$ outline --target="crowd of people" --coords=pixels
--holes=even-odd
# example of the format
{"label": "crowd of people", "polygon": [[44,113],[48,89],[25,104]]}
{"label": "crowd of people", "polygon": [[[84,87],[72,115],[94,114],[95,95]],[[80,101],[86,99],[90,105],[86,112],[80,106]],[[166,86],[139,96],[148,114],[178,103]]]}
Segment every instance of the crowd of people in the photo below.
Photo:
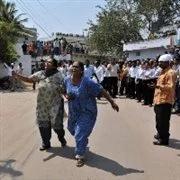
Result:
{"label": "crowd of people", "polygon": [[[84,76],[91,78],[94,81],[102,85],[105,90],[110,94],[113,99],[119,96],[125,96],[131,99],[136,99],[138,103],[142,103],[142,105],[153,107],[153,102],[155,87],[157,80],[161,73],[163,69],[159,66],[158,59],[159,57],[156,59],[137,60],[131,61],[118,61],[114,59],[108,61],[108,60],[102,62],[96,61],[93,63],[91,65],[89,60],[85,60],[84,72]],[[175,56],[175,59],[171,54],[172,57],[169,63],[171,68],[174,70],[177,75],[176,86],[174,109],[173,110],[175,114],[180,112],[179,76],[180,70],[179,71],[180,65],[180,56]],[[71,72],[72,61],[59,61],[58,68],[62,73],[64,77],[69,76]]]}
{"label": "crowd of people", "polygon": [[4,90],[9,90],[14,91],[18,89],[23,89],[25,88],[24,84],[20,81],[16,80],[18,79],[13,78],[12,73],[13,70],[19,74],[23,74],[23,67],[22,63],[17,63],[19,64],[15,67],[14,68],[14,63],[6,63],[0,62],[0,91],[1,89]]}
{"label": "crowd of people", "polygon": [[77,166],[80,167],[84,165],[84,157],[89,137],[95,124],[97,116],[97,109],[96,98],[100,100],[103,97],[109,101],[114,110],[119,111],[119,108],[114,99],[124,95],[127,98],[133,99],[145,106],[154,107],[157,134],[153,137],[157,140],[153,142],[156,145],[169,145],[169,131],[172,108],[174,113],[180,113],[180,54],[178,49],[174,55],[167,53],[154,59],[126,61],[118,61],[115,59],[108,59],[105,61],[96,61],[92,63],[86,58],[84,65],[82,62],[64,61],[58,61],[52,58],[48,58],[47,60],[41,60],[41,63],[36,65],[36,67],[31,76],[27,77],[23,76],[21,72],[12,72],[13,78],[27,82],[33,83],[33,87],[35,90],[35,84],[38,83],[37,110],[36,108],[37,122],[42,140],[42,146],[40,147],[40,151],[49,149],[51,145],[50,141],[51,137],[51,130],[53,128],[63,148],[66,144],[65,133],[63,124],[64,108],[64,100],[63,95],[68,101],[68,129],[75,138],[76,145],[75,150],[75,157],[77,161]]}
{"label": "crowd of people", "polygon": [[63,37],[59,39],[57,38],[53,39],[55,40],[43,41],[32,41],[28,42],[24,41],[21,47],[24,55],[30,55],[34,57],[40,56],[44,56],[57,55],[57,56],[61,54],[71,54],[72,56],[72,53],[82,53],[80,54],[88,53],[88,48],[83,44],[78,41],[69,43],[70,42],[67,42],[66,38]]}

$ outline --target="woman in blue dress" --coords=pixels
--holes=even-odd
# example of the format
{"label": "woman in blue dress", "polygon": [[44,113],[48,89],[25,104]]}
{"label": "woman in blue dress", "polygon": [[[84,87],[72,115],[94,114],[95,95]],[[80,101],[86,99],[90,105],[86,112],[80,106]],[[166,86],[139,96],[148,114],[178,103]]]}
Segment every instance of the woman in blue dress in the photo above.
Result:
{"label": "woman in blue dress", "polygon": [[113,100],[107,92],[103,89],[101,85],[96,83],[89,78],[83,76],[84,72],[84,64],[81,62],[74,62],[72,68],[72,75],[66,79],[65,78],[66,95],[65,95],[68,100],[69,113],[68,120],[68,129],[70,132],[75,138],[76,144],[75,153],[77,162],[77,166],[80,167],[84,165],[84,156],[88,142],[88,138],[92,131],[96,121],[97,114],[97,110],[96,97],[101,96],[105,97],[110,103],[113,109],[117,111],[119,111],[119,107],[118,106]]}

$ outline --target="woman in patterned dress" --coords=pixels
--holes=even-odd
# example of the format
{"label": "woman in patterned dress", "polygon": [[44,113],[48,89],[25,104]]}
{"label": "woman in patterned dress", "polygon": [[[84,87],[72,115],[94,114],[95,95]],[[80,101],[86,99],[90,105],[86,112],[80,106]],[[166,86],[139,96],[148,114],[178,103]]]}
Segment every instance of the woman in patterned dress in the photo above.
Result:
{"label": "woman in patterned dress", "polygon": [[50,142],[51,136],[51,127],[55,131],[62,146],[63,148],[66,144],[66,141],[64,137],[65,133],[63,125],[64,105],[64,101],[62,95],[63,91],[63,77],[61,73],[57,69],[57,61],[54,59],[49,58],[45,63],[45,70],[42,70],[35,73],[29,77],[25,77],[21,75],[14,72],[13,73],[14,76],[23,81],[31,83],[38,82],[39,88],[38,86],[37,105],[36,112],[37,122],[42,140],[42,145],[40,148],[41,151],[49,149],[51,146]]}

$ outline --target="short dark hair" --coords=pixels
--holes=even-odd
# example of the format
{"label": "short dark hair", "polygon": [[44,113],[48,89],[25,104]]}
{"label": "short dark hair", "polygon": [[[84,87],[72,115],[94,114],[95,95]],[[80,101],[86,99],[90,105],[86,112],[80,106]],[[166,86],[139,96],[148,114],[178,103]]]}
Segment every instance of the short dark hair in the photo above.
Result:
{"label": "short dark hair", "polygon": [[52,59],[52,65],[57,68],[58,67],[58,63],[56,59]]}
{"label": "short dark hair", "polygon": [[80,69],[81,69],[82,72],[84,72],[84,65],[81,61],[77,61]]}

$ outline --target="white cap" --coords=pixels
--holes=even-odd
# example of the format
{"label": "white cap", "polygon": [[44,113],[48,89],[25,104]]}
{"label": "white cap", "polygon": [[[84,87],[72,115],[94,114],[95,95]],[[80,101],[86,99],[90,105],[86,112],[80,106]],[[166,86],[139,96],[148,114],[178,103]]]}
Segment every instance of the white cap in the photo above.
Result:
{"label": "white cap", "polygon": [[159,62],[163,62],[172,61],[173,59],[172,55],[168,54],[163,54],[165,55],[161,55],[158,60]]}

